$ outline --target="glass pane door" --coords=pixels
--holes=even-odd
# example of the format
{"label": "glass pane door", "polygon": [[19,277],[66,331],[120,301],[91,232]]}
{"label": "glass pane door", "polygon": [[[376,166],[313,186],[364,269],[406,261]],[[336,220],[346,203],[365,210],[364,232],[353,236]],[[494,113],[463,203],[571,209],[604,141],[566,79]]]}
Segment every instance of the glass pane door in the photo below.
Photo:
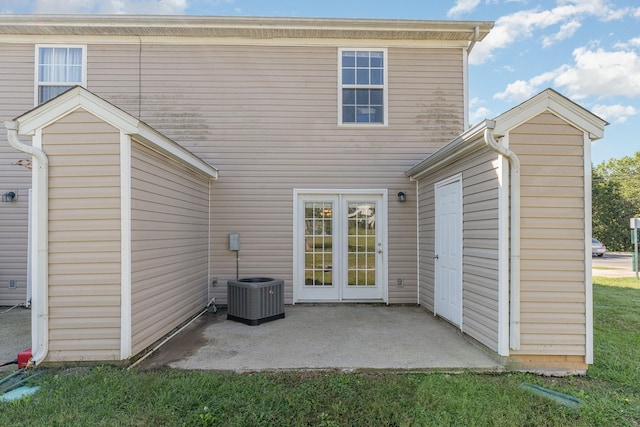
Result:
{"label": "glass pane door", "polygon": [[356,193],[323,194],[299,194],[296,205],[296,243],[294,279],[294,301],[381,301],[385,298],[386,282],[384,278],[385,265],[383,256],[385,217],[383,209],[383,196],[379,194],[364,194]]}
{"label": "glass pane door", "polygon": [[338,271],[336,268],[338,248],[338,238],[340,225],[336,218],[336,210],[339,205],[339,196],[330,194],[304,195],[299,198],[296,223],[297,237],[297,260],[295,277],[296,285],[296,299],[306,301],[340,301],[340,295]]}
{"label": "glass pane door", "polygon": [[307,201],[304,206],[305,217],[304,220],[305,227],[304,270],[304,287],[317,287],[332,286],[334,282],[333,273],[333,202],[329,201]]}
{"label": "glass pane door", "polygon": [[383,294],[381,265],[383,265],[383,241],[380,222],[380,210],[382,206],[382,198],[377,195],[344,195],[341,203],[344,228],[343,244],[344,250],[341,257],[345,274],[345,278],[342,290],[342,300],[378,300],[383,298]]}
{"label": "glass pane door", "polygon": [[348,202],[348,209],[347,220],[348,226],[347,263],[347,286],[363,287],[376,285],[376,224],[375,217],[376,207],[374,202]]}

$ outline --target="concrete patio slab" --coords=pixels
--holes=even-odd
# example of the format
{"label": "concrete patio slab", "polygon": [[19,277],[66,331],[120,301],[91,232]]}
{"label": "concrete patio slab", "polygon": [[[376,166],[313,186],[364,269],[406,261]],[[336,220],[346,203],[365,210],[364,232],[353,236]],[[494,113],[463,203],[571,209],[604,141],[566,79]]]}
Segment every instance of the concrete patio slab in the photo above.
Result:
{"label": "concrete patio slab", "polygon": [[[0,307],[0,324],[2,325],[0,329],[0,365],[12,361],[16,359],[19,352],[31,347],[31,310],[20,307],[10,308],[12,307]],[[4,367],[0,367],[0,372],[13,371],[17,369],[17,364],[12,364]]]}
{"label": "concrete patio slab", "polygon": [[330,369],[348,370],[371,369],[412,370],[503,370],[500,361],[476,343],[472,343],[455,328],[418,307],[370,305],[298,305],[285,307],[286,318],[254,326],[226,320],[226,313],[205,314],[140,364],[143,369],[164,366],[183,369],[222,370],[241,372],[272,370]]}

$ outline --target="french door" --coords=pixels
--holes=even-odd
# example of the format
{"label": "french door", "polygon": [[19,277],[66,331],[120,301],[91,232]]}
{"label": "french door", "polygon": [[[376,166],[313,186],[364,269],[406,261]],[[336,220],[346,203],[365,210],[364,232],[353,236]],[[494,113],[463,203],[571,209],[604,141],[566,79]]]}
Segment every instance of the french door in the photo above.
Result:
{"label": "french door", "polygon": [[346,193],[298,194],[296,206],[295,290],[294,301],[386,301],[386,266],[385,262],[386,238],[386,213],[384,206],[385,195],[379,193]]}

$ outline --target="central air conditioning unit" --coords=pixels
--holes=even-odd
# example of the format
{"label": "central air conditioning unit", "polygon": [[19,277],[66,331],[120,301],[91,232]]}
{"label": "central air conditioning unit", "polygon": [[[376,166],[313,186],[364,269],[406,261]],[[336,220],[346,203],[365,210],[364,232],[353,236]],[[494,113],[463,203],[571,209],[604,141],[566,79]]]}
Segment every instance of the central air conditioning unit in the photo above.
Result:
{"label": "central air conditioning unit", "polygon": [[241,322],[253,326],[270,321],[284,318],[284,281],[280,279],[267,278],[263,277],[254,277],[235,280],[229,280],[227,284],[228,306],[227,319]]}

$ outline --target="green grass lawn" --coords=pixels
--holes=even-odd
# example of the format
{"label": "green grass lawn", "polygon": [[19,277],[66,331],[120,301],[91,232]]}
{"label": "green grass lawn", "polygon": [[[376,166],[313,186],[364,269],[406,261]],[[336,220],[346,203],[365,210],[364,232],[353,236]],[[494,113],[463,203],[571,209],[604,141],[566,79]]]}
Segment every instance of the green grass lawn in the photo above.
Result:
{"label": "green grass lawn", "polygon": [[[519,373],[490,374],[466,373],[461,374],[369,372],[360,373],[308,372],[242,374],[169,370],[139,371],[110,367],[81,368],[50,370],[36,381],[43,388],[32,397],[9,403],[0,403],[0,426],[248,426],[499,426],[640,426],[640,286],[635,279],[608,279],[596,277],[594,281],[595,360],[586,377],[551,378]],[[579,413],[550,400],[530,394],[519,387],[524,382],[532,383],[582,399],[584,403]]]}

